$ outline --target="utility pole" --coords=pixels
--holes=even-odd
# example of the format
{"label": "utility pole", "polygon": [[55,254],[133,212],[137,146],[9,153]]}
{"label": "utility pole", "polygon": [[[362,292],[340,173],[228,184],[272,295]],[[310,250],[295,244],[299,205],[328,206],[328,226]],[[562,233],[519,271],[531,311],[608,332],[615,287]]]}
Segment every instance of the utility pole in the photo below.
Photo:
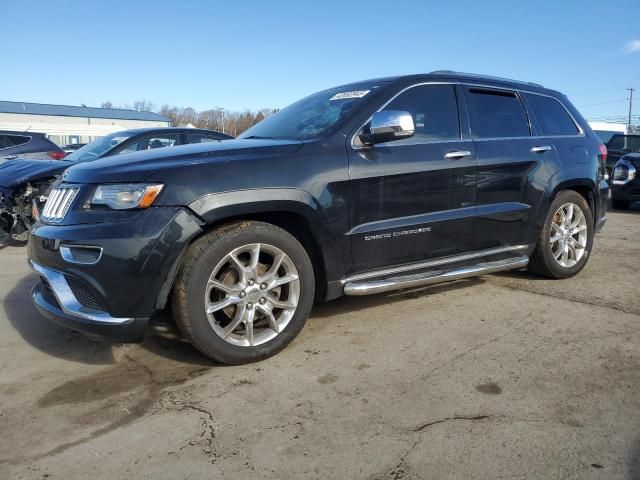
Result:
{"label": "utility pole", "polygon": [[220,112],[221,118],[222,129],[222,133],[225,133],[224,113],[224,108],[215,106],[215,109]]}
{"label": "utility pole", "polygon": [[631,127],[632,117],[632,110],[633,92],[636,90],[633,88],[626,89],[630,92],[629,101],[628,123],[628,126]]}

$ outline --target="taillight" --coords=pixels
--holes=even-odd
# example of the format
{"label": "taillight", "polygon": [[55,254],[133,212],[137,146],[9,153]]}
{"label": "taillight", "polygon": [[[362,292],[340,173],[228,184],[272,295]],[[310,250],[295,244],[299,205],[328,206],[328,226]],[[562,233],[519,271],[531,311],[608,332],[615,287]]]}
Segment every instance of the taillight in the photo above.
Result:
{"label": "taillight", "polygon": [[47,155],[52,158],[58,160],[60,160],[64,158],[67,154],[64,152],[48,152]]}
{"label": "taillight", "polygon": [[602,161],[605,162],[606,162],[607,156],[607,149],[605,145],[603,144],[602,143],[599,147],[599,153]]}

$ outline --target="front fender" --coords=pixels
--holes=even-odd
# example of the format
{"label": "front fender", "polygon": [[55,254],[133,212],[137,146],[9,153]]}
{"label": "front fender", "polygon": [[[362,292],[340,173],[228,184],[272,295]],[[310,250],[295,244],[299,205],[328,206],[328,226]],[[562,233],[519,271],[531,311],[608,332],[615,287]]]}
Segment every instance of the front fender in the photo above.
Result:
{"label": "front fender", "polygon": [[277,213],[290,213],[303,217],[307,228],[314,235],[312,239],[320,251],[327,281],[331,282],[343,278],[350,258],[348,246],[344,237],[340,237],[331,224],[319,202],[310,194],[304,190],[293,188],[265,188],[263,189],[250,189],[208,194],[193,201],[188,207],[208,225],[215,224],[230,218],[245,217],[258,214]]}

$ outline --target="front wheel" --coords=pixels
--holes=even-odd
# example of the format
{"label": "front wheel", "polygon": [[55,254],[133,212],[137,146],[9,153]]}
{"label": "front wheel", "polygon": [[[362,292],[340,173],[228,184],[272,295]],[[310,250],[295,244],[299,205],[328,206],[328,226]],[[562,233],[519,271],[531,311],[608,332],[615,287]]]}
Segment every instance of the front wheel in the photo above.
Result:
{"label": "front wheel", "polygon": [[567,190],[559,193],[551,204],[545,223],[539,235],[535,250],[530,261],[529,268],[535,273],[554,279],[567,278],[575,275],[585,266],[592,248],[594,229],[593,215],[587,202],[578,192]]}
{"label": "front wheel", "polygon": [[200,351],[214,360],[227,364],[241,364],[261,360],[275,354],[292,341],[304,326],[313,304],[315,284],[313,268],[307,252],[297,239],[283,229],[267,223],[248,221],[223,226],[201,237],[188,248],[173,291],[172,306],[175,321],[182,334]]}

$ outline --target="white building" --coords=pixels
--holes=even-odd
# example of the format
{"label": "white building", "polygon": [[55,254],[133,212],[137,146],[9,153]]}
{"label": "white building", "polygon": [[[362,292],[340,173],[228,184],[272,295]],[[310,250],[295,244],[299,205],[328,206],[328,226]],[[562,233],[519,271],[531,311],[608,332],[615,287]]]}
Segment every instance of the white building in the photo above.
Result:
{"label": "white building", "polygon": [[621,134],[625,135],[632,134],[631,127],[626,124],[621,123],[603,122],[589,121],[588,124],[596,133],[604,143],[608,143],[611,138],[614,134]]}
{"label": "white building", "polygon": [[31,131],[45,133],[55,144],[62,145],[77,143],[88,143],[99,137],[122,130],[147,127],[164,127],[171,126],[170,120],[158,114],[151,112],[142,112],[134,110],[85,107],[16,102],[0,101],[0,130],[23,131]]}

